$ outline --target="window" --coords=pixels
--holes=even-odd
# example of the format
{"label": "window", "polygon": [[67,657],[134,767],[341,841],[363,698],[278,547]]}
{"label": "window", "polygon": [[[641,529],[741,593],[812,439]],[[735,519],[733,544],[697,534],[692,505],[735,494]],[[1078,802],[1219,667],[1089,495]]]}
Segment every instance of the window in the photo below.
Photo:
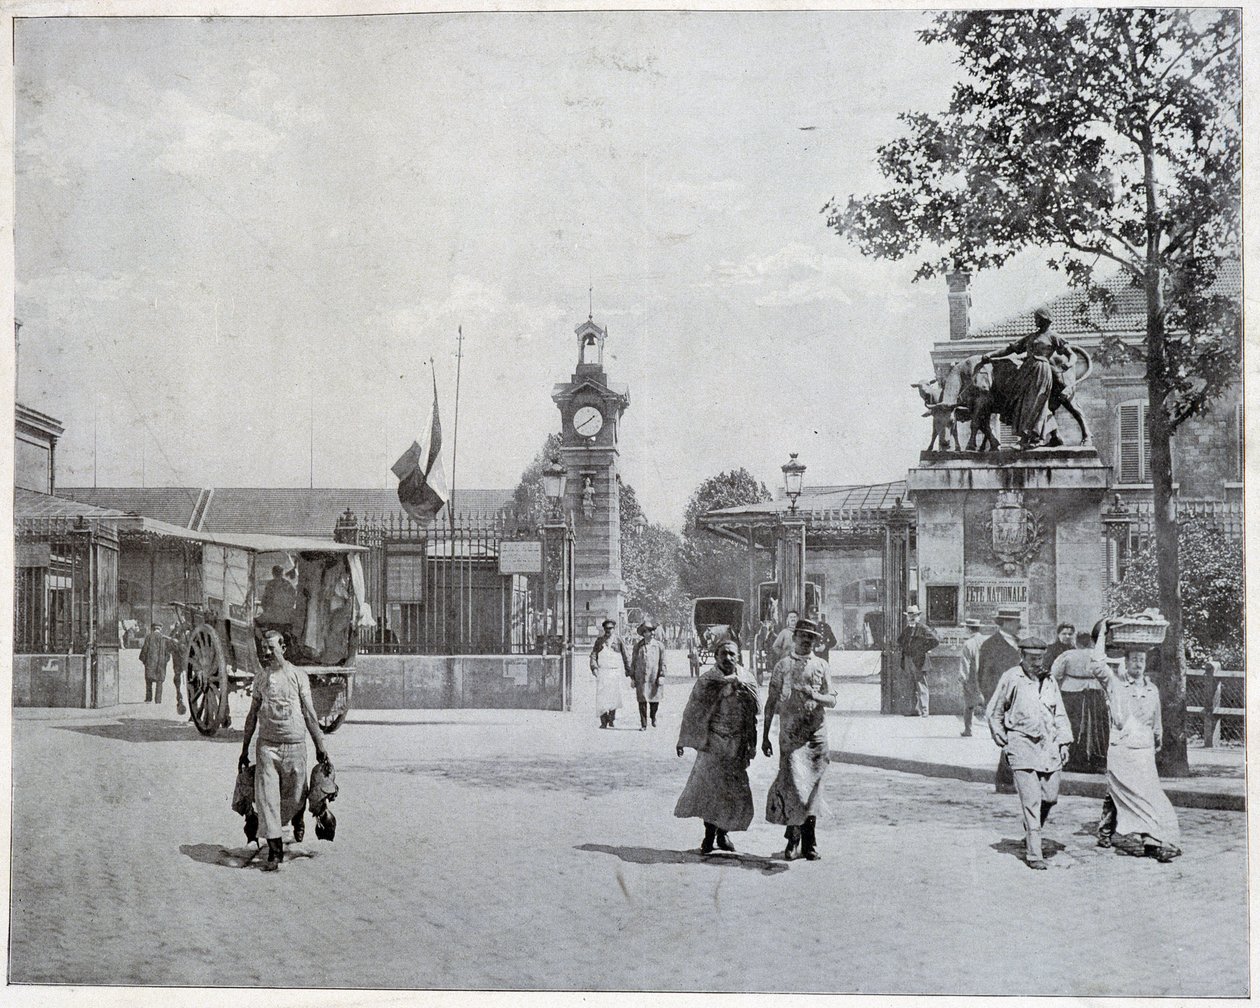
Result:
{"label": "window", "polygon": [[1141,400],[1134,400],[1120,404],[1117,408],[1117,430],[1114,468],[1120,484],[1140,484],[1150,482],[1150,447],[1147,426],[1147,404]]}

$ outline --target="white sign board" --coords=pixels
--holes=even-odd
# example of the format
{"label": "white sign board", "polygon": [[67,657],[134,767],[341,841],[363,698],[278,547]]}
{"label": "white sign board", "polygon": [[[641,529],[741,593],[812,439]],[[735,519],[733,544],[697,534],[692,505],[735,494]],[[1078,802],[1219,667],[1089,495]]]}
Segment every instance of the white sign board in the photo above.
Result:
{"label": "white sign board", "polygon": [[499,574],[525,574],[542,573],[542,545],[540,541],[502,541],[499,545]]}

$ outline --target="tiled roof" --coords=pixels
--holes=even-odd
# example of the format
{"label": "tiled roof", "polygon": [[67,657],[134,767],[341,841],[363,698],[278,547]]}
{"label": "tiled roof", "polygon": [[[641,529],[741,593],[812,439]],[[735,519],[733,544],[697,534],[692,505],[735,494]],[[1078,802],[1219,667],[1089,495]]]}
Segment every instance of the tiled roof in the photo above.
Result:
{"label": "tiled roof", "polygon": [[202,492],[201,488],[189,487],[163,487],[129,488],[115,487],[83,488],[57,487],[58,495],[120,512],[146,516],[174,525],[189,527],[194,508]]}
{"label": "tiled roof", "polygon": [[[337,519],[348,509],[359,517],[401,515],[396,489],[331,488],[195,488],[96,488],[60,490],[65,496],[193,528],[194,505],[205,494],[204,512],[194,526],[203,532],[223,534],[259,533],[331,539]],[[512,489],[457,489],[456,504],[458,515],[495,512],[511,505]]]}
{"label": "tiled roof", "polygon": [[82,516],[88,519],[107,519],[113,517],[121,517],[121,512],[102,508],[75,500],[40,493],[22,488],[15,488],[14,503],[14,516],[16,520],[54,518],[76,518]]}
{"label": "tiled roof", "polygon": [[[1090,307],[1089,319],[1104,332],[1143,332],[1146,325],[1145,294],[1140,286],[1134,286],[1127,274],[1117,274],[1102,283],[1115,296],[1117,312],[1105,320],[1098,305]],[[1082,325],[1076,313],[1084,301],[1084,293],[1077,291],[1070,291],[1046,305],[1051,314],[1054,328],[1062,337],[1093,335],[1098,330]],[[1032,309],[991,325],[973,330],[968,336],[972,339],[1013,339],[1033,331]],[[1237,263],[1227,263],[1221,270],[1215,286],[1220,292],[1239,295],[1242,288],[1241,266]]]}

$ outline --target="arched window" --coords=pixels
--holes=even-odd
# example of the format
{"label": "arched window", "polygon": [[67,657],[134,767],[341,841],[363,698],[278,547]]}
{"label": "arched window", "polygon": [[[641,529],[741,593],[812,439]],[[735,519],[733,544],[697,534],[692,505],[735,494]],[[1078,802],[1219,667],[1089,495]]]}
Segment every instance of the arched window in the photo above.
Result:
{"label": "arched window", "polygon": [[1132,400],[1116,406],[1116,446],[1114,458],[1114,469],[1119,484],[1140,484],[1150,482],[1150,446],[1147,428],[1147,403],[1143,400]]}

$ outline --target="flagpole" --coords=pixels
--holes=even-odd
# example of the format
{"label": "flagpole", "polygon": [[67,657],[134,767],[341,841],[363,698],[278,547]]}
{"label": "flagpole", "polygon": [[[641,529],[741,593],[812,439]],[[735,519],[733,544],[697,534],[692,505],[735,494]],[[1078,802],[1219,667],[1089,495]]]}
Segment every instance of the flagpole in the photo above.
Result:
{"label": "flagpole", "polygon": [[455,399],[455,409],[452,454],[452,466],[448,507],[451,530],[453,537],[455,528],[455,506],[456,472],[458,441],[459,402],[460,390],[460,382],[462,367],[462,323],[458,328],[457,377]]}

